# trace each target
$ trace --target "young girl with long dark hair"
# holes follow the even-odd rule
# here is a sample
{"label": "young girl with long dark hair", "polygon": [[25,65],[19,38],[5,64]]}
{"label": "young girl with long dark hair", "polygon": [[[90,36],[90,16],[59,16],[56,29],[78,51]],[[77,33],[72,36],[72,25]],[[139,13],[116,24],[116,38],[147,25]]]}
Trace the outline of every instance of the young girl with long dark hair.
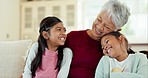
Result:
{"label": "young girl with long dark hair", "polygon": [[124,35],[117,31],[116,31],[105,34],[101,39],[101,43],[103,51],[103,53],[107,56],[103,56],[100,61],[97,67],[96,71],[95,78],[148,78],[148,74],[147,76],[148,70],[148,61],[145,54],[139,53],[134,52],[133,50],[129,48],[128,43],[128,41]]}
{"label": "young girl with long dark hair", "polygon": [[29,52],[28,58],[27,59],[26,64],[23,75],[23,78],[66,78],[68,74],[71,61],[72,55],[72,53],[70,49],[66,48],[63,47],[64,44],[67,36],[65,33],[66,32],[66,28],[63,26],[62,22],[59,18],[55,17],[47,17],[43,19],[40,24],[40,28],[39,32],[40,34],[38,38],[38,41],[33,44]]}

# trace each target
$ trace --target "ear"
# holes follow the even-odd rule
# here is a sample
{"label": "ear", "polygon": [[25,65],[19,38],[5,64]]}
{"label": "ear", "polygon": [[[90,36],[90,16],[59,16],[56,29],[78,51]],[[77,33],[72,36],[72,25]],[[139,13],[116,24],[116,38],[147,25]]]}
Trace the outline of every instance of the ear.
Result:
{"label": "ear", "polygon": [[48,32],[44,31],[43,30],[42,35],[45,39],[49,39],[49,35]]}
{"label": "ear", "polygon": [[122,42],[124,42],[125,38],[123,35],[120,35],[119,40]]}
{"label": "ear", "polygon": [[126,43],[124,35],[121,35],[119,38],[119,42],[120,42],[122,46],[126,46],[126,44],[124,43]]}

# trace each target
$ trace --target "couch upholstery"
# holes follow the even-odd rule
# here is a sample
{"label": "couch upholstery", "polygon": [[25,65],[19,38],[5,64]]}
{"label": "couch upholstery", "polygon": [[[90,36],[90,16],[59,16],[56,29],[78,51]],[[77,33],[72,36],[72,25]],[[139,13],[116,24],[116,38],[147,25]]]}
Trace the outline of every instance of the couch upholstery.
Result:
{"label": "couch upholstery", "polygon": [[29,49],[32,43],[32,41],[30,40],[22,40],[18,41],[10,41],[0,42],[0,78],[19,78],[23,72],[24,66],[25,66],[25,62],[28,52]]}

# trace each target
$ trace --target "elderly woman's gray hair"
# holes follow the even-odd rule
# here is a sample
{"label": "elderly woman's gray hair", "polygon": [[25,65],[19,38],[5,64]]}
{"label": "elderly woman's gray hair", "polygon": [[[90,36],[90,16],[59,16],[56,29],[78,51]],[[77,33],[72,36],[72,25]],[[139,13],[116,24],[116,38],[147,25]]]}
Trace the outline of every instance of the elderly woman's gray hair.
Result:
{"label": "elderly woman's gray hair", "polygon": [[130,13],[129,9],[126,5],[122,3],[117,0],[110,0],[106,3],[105,4],[104,6],[103,6],[101,11],[103,11],[107,12],[109,18],[111,18],[111,20],[115,26],[117,31],[119,29],[126,24],[130,15]]}

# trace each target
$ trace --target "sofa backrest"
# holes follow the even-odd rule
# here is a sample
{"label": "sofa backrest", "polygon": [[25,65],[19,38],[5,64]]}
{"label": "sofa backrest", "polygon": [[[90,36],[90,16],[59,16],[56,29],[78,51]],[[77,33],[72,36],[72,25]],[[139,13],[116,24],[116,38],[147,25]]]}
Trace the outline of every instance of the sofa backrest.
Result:
{"label": "sofa backrest", "polygon": [[23,72],[25,64],[26,56],[27,58],[28,51],[32,43],[32,41],[30,40],[20,40],[18,41],[10,41],[0,42],[0,78],[19,78]]}

